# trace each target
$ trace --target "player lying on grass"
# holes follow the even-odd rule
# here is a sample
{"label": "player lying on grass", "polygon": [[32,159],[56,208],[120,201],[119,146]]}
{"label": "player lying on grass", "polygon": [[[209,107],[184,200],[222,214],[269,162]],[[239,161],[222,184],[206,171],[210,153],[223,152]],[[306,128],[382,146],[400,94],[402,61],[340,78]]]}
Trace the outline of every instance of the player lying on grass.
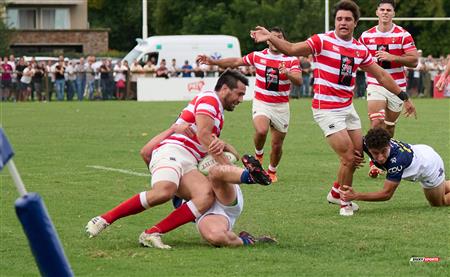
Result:
{"label": "player lying on grass", "polygon": [[[244,169],[233,165],[223,165],[217,164],[208,169],[208,177],[212,185],[215,196],[215,201],[211,208],[200,217],[196,219],[197,228],[202,237],[213,246],[231,246],[233,247],[247,245],[252,245],[256,243],[276,243],[276,240],[268,236],[264,236],[257,238],[244,231],[240,232],[238,236],[232,229],[237,219],[242,212],[244,203],[243,195],[238,183],[242,182],[242,176],[246,174]],[[257,160],[251,156],[245,155],[242,159],[244,165],[249,166],[252,164],[259,164]]]}
{"label": "player lying on grass", "polygon": [[450,206],[450,181],[445,179],[445,173],[443,160],[430,146],[418,144],[419,145],[412,145],[392,139],[387,130],[380,128],[370,129],[363,141],[364,150],[375,163],[376,166],[386,171],[386,179],[384,183],[384,187],[380,191],[363,193],[354,191],[352,187],[344,187],[341,196],[346,201],[356,200],[367,201],[386,201],[391,198],[400,183],[402,179],[415,182],[419,181],[423,188],[426,197],[431,206]]}

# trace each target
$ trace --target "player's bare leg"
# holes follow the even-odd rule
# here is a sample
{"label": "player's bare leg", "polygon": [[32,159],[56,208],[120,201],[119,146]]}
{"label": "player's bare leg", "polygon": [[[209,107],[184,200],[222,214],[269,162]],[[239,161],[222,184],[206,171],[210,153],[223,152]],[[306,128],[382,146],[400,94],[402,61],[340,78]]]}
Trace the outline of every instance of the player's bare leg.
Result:
{"label": "player's bare leg", "polygon": [[447,180],[437,187],[429,189],[424,189],[424,193],[427,199],[431,206],[450,206],[450,180]]}
{"label": "player's bare leg", "polygon": [[255,131],[254,138],[255,152],[255,156],[260,162],[262,166],[263,163],[263,152],[264,146],[266,141],[270,126],[270,121],[266,116],[260,115],[253,118],[253,123]]}
{"label": "player's bare leg", "polygon": [[271,177],[273,183],[277,181],[277,177],[276,173],[277,167],[281,159],[282,155],[282,149],[283,143],[287,133],[283,133],[279,131],[272,127],[271,128],[271,146],[270,163],[268,169],[269,176]]}
{"label": "player's bare leg", "polygon": [[[340,158],[340,164],[338,172],[338,184],[342,190],[344,185],[348,186],[352,186],[353,174],[356,168],[355,165],[355,149],[361,153],[362,149],[362,134],[360,129],[356,130],[348,131],[345,129],[331,135],[327,137],[327,141]],[[349,216],[353,215],[352,203],[341,200],[341,205],[340,214],[345,216]]]}
{"label": "player's bare leg", "polygon": [[387,108],[385,112],[385,117],[384,128],[388,131],[392,138],[394,136],[396,124],[396,123],[401,113],[402,112],[396,112],[392,111]]}
{"label": "player's bare leg", "polygon": [[[215,246],[240,246],[249,244],[253,244],[260,240],[260,242],[275,242],[277,241],[269,237],[264,237],[260,239],[255,238],[246,232],[241,233],[239,236],[230,230],[230,224],[225,216],[218,214],[209,214],[202,219],[198,224],[199,231],[203,238],[211,244]],[[236,191],[235,184],[240,183],[245,169],[232,165],[216,165],[210,169],[208,177],[210,179],[216,199],[219,202],[223,205],[230,206],[237,204],[238,198]]]}
{"label": "player's bare leg", "polygon": [[222,215],[211,214],[206,216],[199,222],[198,227],[200,233],[203,238],[211,244],[215,246],[241,246],[245,243],[233,232],[228,230],[229,226],[228,220]]}
{"label": "player's bare leg", "polygon": [[[386,128],[385,122],[386,116],[386,112],[387,102],[384,100],[369,100],[368,103],[368,113],[371,126],[371,128],[378,128],[376,127]],[[378,176],[379,175],[383,173],[381,169],[377,168],[374,164],[372,160],[371,159],[369,165],[370,167],[368,175],[373,178],[377,178]]]}
{"label": "player's bare leg", "polygon": [[210,169],[208,176],[211,182],[216,199],[221,203],[225,205],[230,205],[234,203],[237,197],[234,185],[241,183],[241,176],[244,170],[245,169],[232,165],[218,165]]}

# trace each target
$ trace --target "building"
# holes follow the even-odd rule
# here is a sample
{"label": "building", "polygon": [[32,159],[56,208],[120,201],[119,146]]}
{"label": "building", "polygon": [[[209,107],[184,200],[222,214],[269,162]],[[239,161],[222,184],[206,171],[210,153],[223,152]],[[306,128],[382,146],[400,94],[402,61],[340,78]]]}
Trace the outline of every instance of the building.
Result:
{"label": "building", "polygon": [[90,54],[95,54],[108,51],[108,29],[90,29],[88,19],[88,0],[5,0],[6,5],[4,11],[6,24],[15,30],[13,38],[10,46],[13,51],[18,54],[27,53],[48,53],[59,54],[71,52]]}

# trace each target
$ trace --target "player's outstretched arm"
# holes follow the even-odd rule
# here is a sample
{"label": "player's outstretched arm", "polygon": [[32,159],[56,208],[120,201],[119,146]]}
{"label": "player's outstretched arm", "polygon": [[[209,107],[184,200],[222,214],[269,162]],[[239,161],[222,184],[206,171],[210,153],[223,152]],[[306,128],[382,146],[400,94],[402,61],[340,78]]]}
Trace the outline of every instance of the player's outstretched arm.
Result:
{"label": "player's outstretched arm", "polygon": [[211,58],[211,57],[202,54],[197,56],[196,60],[202,64],[212,65],[216,65],[222,68],[227,68],[229,67],[234,68],[240,66],[245,65],[242,58],[238,57],[225,58],[216,60]]}
{"label": "player's outstretched arm", "polygon": [[254,40],[257,43],[269,41],[281,52],[289,56],[302,56],[306,57],[310,54],[312,54],[312,50],[305,41],[302,42],[292,43],[286,40],[278,38],[278,37],[270,32],[265,28],[261,26],[257,26],[255,29],[250,31],[250,35]]}
{"label": "player's outstretched arm", "polygon": [[142,158],[146,164],[148,166],[151,160],[152,153],[155,147],[165,139],[171,135],[175,133],[177,133],[184,134],[189,137],[193,137],[195,134],[193,130],[191,129],[189,124],[185,124],[184,123],[180,124],[174,124],[168,129],[162,132],[154,137],[149,141],[148,141],[146,145],[141,149],[140,154]]}
{"label": "player's outstretched arm", "polygon": [[340,192],[341,194],[341,198],[345,201],[359,200],[362,201],[385,201],[390,200],[398,186],[400,182],[394,182],[389,180],[385,180],[384,186],[382,190],[375,192],[358,192],[354,191],[353,187],[345,186],[343,188]]}
{"label": "player's outstretched arm", "polygon": [[361,69],[372,74],[382,86],[392,93],[398,96],[402,100],[404,101],[405,113],[406,117],[413,116],[417,118],[416,110],[414,105],[409,97],[406,92],[402,91],[390,74],[388,73],[378,65],[375,63],[365,66],[361,66]]}

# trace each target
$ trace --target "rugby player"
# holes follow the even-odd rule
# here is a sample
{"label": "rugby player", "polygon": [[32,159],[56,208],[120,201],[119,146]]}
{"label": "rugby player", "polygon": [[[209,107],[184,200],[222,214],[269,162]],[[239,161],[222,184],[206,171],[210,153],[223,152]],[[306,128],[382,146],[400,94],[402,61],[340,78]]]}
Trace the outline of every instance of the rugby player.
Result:
{"label": "rugby player", "polygon": [[[301,71],[298,59],[292,56],[287,56],[279,52],[277,48],[270,42],[267,42],[268,48],[261,51],[255,51],[248,54],[241,58],[225,58],[216,60],[204,55],[198,55],[197,60],[204,64],[213,65],[217,65],[223,68],[254,65],[256,69],[256,74],[255,91],[252,111],[253,115],[255,155],[258,160],[263,164],[264,147],[269,129],[271,132],[271,145],[270,162],[268,168],[268,172],[273,182],[277,182],[278,179],[276,173],[282,154],[282,146],[287,133],[290,119],[289,98],[289,94],[292,84],[299,86],[302,82]],[[285,40],[286,36],[283,30],[278,27],[274,27],[269,30],[272,34],[280,39]]]}
{"label": "rugby player", "polygon": [[346,201],[358,200],[365,201],[387,201],[391,198],[402,180],[417,182],[421,183],[426,198],[431,206],[450,206],[450,180],[445,180],[445,172],[443,160],[430,146],[421,144],[411,145],[391,138],[391,134],[386,130],[382,128],[376,128],[369,130],[363,141],[364,151],[374,162],[376,166],[387,171],[383,189],[375,192],[357,192],[351,187],[344,186],[340,196]]}
{"label": "rugby player", "polygon": [[[404,66],[415,68],[417,65],[419,56],[413,39],[410,33],[400,26],[393,23],[393,19],[395,15],[395,0],[380,0],[376,12],[379,24],[362,33],[359,41],[367,47],[377,63],[390,74],[402,91],[406,91],[407,84]],[[393,138],[397,121],[402,111],[403,105],[403,101],[395,95],[386,90],[369,72],[367,76],[368,85],[367,90],[368,112],[369,119],[371,123],[371,128],[381,127],[386,128]],[[370,160],[370,167],[369,176],[376,178],[382,172]]]}

